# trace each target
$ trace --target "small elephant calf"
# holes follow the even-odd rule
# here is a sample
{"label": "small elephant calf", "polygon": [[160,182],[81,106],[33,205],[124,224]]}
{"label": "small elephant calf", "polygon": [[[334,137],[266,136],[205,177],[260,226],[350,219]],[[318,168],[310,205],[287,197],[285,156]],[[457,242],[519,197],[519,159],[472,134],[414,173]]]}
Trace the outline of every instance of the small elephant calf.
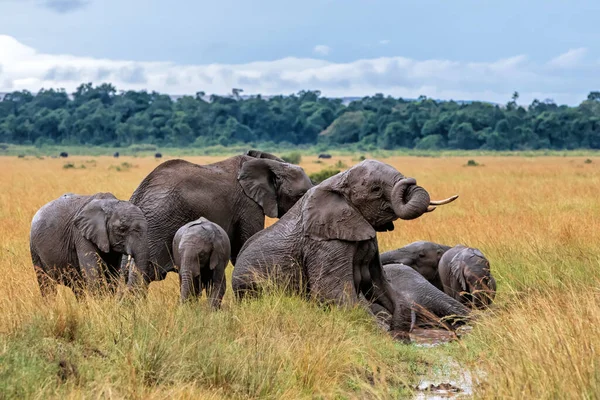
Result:
{"label": "small elephant calf", "polygon": [[173,252],[175,265],[179,266],[181,302],[186,301],[192,296],[200,297],[202,290],[205,289],[211,305],[215,310],[219,308],[226,289],[225,269],[229,261],[231,249],[229,239],[226,232],[218,225],[202,217],[194,221],[190,222],[178,229],[173,240]]}
{"label": "small elephant calf", "polygon": [[480,250],[461,245],[457,245],[444,253],[440,260],[439,267],[439,275],[445,293],[464,304],[472,307],[483,308],[491,304],[495,296],[496,288],[496,284],[495,280],[491,274],[489,262]]}

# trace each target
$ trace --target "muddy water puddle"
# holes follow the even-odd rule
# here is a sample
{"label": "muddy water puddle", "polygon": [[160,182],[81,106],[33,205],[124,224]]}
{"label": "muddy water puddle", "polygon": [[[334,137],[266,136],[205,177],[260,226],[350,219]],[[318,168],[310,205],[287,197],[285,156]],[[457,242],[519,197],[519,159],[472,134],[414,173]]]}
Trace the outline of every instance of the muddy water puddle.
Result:
{"label": "muddy water puddle", "polygon": [[[472,397],[473,381],[470,371],[464,368],[453,359],[448,357],[442,369],[432,369],[428,374],[421,377],[421,381],[415,388],[416,393],[414,399],[422,400],[447,399],[459,399]],[[415,346],[431,347],[457,340],[462,335],[468,332],[469,328],[465,328],[460,331],[454,332],[446,330],[434,329],[414,329],[410,334],[411,341]]]}

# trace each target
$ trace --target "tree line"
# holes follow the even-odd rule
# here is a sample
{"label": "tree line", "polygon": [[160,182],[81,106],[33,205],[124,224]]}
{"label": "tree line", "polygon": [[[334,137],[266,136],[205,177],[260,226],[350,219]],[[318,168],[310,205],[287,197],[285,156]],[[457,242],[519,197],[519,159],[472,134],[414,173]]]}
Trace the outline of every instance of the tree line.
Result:
{"label": "tree line", "polygon": [[242,98],[235,91],[232,96],[207,96],[202,92],[174,100],[170,95],[144,91],[119,91],[111,84],[94,85],[87,83],[81,85],[70,95],[63,89],[42,89],[36,94],[26,91],[16,91],[6,94],[0,103],[0,142],[25,145],[93,145],[123,147],[138,144],[177,147],[270,143],[284,146],[317,144],[325,148],[352,144],[364,150],[406,148],[429,150],[442,149],[480,149],[501,150],[568,149],[583,148],[600,149],[600,92],[592,92],[577,106],[558,105],[550,100],[541,101],[535,100],[527,107],[517,104],[518,92],[504,105],[476,102],[438,101],[421,96],[416,101],[376,94],[346,104],[340,99],[322,97],[319,91],[302,91],[294,95],[266,97],[260,95]]}

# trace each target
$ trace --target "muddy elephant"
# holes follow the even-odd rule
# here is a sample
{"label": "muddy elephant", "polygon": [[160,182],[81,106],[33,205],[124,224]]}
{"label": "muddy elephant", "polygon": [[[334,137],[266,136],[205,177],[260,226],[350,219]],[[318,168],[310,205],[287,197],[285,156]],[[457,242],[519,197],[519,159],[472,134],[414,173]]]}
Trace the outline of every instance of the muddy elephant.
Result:
{"label": "muddy elephant", "polygon": [[452,247],[432,242],[424,241],[416,241],[396,250],[392,250],[387,252],[381,253],[380,258],[383,265],[390,264],[403,264],[409,266],[419,273],[439,290],[444,290],[439,276],[438,269],[439,262],[443,254]]}
{"label": "muddy elephant", "polygon": [[140,284],[164,279],[168,271],[173,271],[172,242],[177,230],[185,224],[203,217],[219,225],[228,235],[231,247],[231,261],[235,266],[238,253],[246,241],[253,235],[264,228],[265,215],[275,218],[283,216],[304,194],[313,185],[302,168],[288,163],[268,153],[251,150],[244,155],[235,156],[213,164],[199,165],[180,159],[167,161],[159,165],[143,180],[130,198],[131,202],[141,208],[148,221],[149,269],[136,269],[143,277],[143,282],[139,280],[139,273],[130,274],[129,287],[136,287]]}
{"label": "muddy elephant", "polygon": [[147,222],[141,210],[130,202],[118,200],[115,196],[109,193],[98,193],[90,196],[68,193],[48,203],[39,209],[32,220],[30,236],[30,249],[33,263],[42,295],[54,294],[56,290],[56,283],[62,283],[72,288],[76,295],[80,296],[84,287],[96,289],[102,281],[107,281],[109,290],[114,290],[118,282],[120,265],[123,255],[131,256],[142,268],[147,268],[148,253],[147,246]]}
{"label": "muddy elephant", "polygon": [[219,226],[202,217],[197,220],[190,222],[183,226],[176,232],[172,245],[175,265],[179,267],[180,289],[181,302],[186,301],[192,296],[200,297],[202,290],[206,291],[210,304],[213,309],[219,308],[226,289],[225,269],[229,261],[230,255],[230,243],[226,232]]}
{"label": "muddy elephant", "polygon": [[[423,326],[436,326],[443,325],[448,328],[454,328],[465,323],[468,319],[469,309],[428,282],[421,274],[410,267],[402,264],[388,264],[383,266],[386,277],[390,280],[392,288],[405,298],[409,303],[412,311],[411,320],[411,328],[416,325]],[[371,308],[374,314],[380,317],[389,325],[390,313],[375,303]]]}
{"label": "muddy elephant", "polygon": [[253,236],[242,248],[232,275],[232,286],[238,298],[260,290],[262,280],[266,278],[275,283],[323,302],[341,305],[358,304],[361,293],[369,301],[379,304],[392,314],[391,330],[407,331],[410,325],[410,307],[395,295],[389,281],[385,278],[379,256],[376,232],[390,231],[394,229],[393,221],[399,218],[407,220],[416,218],[440,205],[453,201],[458,196],[439,202],[432,202],[426,190],[416,184],[415,179],[405,177],[391,166],[375,160],[366,160],[353,167],[326,180],[309,190],[303,198],[275,224]]}
{"label": "muddy elephant", "polygon": [[445,252],[440,261],[439,266],[439,274],[443,287],[444,292],[462,303],[471,307],[480,308],[484,308],[491,304],[495,296],[496,288],[496,284],[495,280],[491,274],[489,262],[479,249],[458,245]]}

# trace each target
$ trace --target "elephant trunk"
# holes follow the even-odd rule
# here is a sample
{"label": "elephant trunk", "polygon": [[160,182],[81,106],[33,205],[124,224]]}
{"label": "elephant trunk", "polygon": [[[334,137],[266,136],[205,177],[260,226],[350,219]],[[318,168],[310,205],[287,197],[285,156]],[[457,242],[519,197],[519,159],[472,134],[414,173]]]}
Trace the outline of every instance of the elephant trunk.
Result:
{"label": "elephant trunk", "polygon": [[137,240],[128,247],[127,252],[131,257],[128,263],[128,276],[127,283],[130,288],[145,288],[150,281],[149,271],[148,248],[147,250],[146,240]]}
{"label": "elephant trunk", "polygon": [[392,190],[392,206],[395,213],[398,217],[404,220],[409,220],[417,218],[423,214],[435,210],[436,206],[447,204],[455,200],[459,197],[456,195],[441,201],[431,201],[429,194],[425,189],[417,185],[415,178],[404,178],[395,184]]}
{"label": "elephant trunk", "polygon": [[190,298],[190,296],[195,295],[194,290],[193,277],[191,272],[189,266],[182,266],[179,272],[180,278],[180,292],[181,302],[184,302]]}
{"label": "elephant trunk", "polygon": [[392,191],[392,206],[396,215],[400,218],[405,220],[409,220],[417,218],[427,211],[430,203],[430,197],[427,191],[421,187],[416,185],[416,180],[413,178],[405,178],[396,183]]}

